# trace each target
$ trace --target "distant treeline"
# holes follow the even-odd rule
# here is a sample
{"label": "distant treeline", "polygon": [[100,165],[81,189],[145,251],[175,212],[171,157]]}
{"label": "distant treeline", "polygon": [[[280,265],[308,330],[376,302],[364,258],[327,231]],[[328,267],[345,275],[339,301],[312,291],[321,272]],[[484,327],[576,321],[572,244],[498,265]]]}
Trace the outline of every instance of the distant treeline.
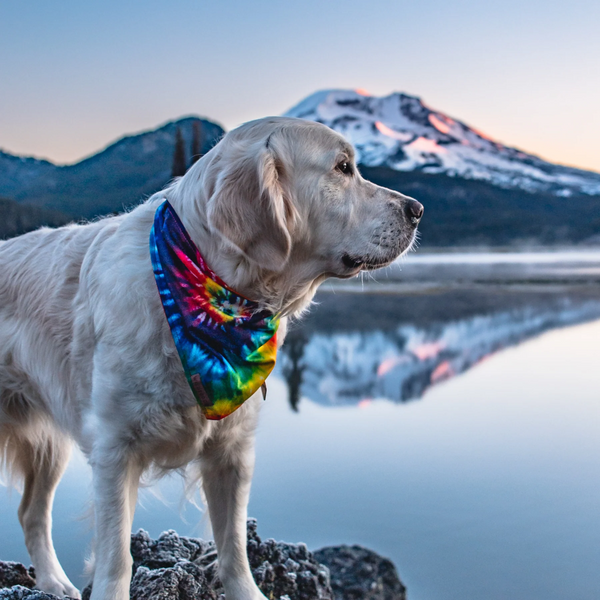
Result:
{"label": "distant treeline", "polygon": [[0,239],[4,239],[25,233],[44,225],[52,227],[57,227],[65,224],[73,219],[57,211],[47,209],[27,204],[21,204],[5,198],[0,198]]}

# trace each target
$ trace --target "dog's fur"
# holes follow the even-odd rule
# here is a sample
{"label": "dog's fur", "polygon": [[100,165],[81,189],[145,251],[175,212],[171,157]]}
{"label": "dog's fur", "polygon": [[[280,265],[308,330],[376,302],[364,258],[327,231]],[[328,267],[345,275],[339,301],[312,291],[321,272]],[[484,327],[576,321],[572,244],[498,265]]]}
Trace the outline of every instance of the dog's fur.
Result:
{"label": "dog's fur", "polygon": [[[260,402],[255,395],[224,421],[206,421],[187,384],[158,295],[149,254],[149,234],[157,206],[167,197],[212,269],[235,291],[287,316],[298,314],[309,304],[319,284],[329,276],[346,277],[387,264],[411,246],[422,207],[412,200],[363,180],[354,166],[353,149],[342,137],[320,124],[285,118],[268,118],[248,123],[229,133],[182,178],[128,213],[82,225],[43,229],[0,243],[0,453],[9,474],[25,483],[18,514],[37,575],[38,588],[59,595],[80,596],[59,565],[51,539],[51,511],[54,492],[67,463],[71,439],[79,445],[92,465],[95,520],[95,560],[92,600],[124,600],[128,598],[132,562],[129,550],[130,534],[140,476],[152,468],[157,472],[198,465],[219,555],[219,571],[228,600],[265,600],[252,579],[246,555],[246,510],[254,459],[253,438]],[[283,318],[279,338],[283,340],[287,320]]]}

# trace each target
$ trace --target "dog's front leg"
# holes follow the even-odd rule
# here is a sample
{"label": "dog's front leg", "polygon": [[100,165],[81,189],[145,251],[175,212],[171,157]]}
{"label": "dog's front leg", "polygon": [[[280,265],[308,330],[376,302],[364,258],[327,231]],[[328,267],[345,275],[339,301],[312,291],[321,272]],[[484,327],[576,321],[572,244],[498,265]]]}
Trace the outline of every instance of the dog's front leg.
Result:
{"label": "dog's front leg", "polygon": [[227,600],[265,600],[265,596],[260,592],[253,579],[247,556],[247,533],[246,529],[247,507],[254,464],[254,450],[253,441],[250,437],[237,444],[210,444],[203,452],[201,466],[203,487],[208,507],[218,554],[219,575],[223,584]]}
{"label": "dog's front leg", "polygon": [[91,600],[128,600],[132,568],[132,559],[130,551],[130,536],[141,470],[134,457],[129,454],[117,443],[109,444],[106,439],[103,444],[94,448],[91,461],[92,468],[95,511],[95,565]]}

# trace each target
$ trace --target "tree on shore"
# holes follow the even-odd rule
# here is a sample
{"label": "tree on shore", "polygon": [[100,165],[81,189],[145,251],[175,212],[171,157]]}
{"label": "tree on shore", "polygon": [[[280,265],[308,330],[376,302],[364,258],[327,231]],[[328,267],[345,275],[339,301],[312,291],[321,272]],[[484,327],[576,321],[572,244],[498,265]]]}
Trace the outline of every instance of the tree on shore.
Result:
{"label": "tree on shore", "polygon": [[187,169],[187,164],[185,148],[183,137],[179,126],[176,131],[175,142],[172,166],[172,177],[183,176]]}
{"label": "tree on shore", "polygon": [[193,164],[202,157],[202,125],[201,121],[194,121],[193,125],[192,134],[191,159],[191,164]]}

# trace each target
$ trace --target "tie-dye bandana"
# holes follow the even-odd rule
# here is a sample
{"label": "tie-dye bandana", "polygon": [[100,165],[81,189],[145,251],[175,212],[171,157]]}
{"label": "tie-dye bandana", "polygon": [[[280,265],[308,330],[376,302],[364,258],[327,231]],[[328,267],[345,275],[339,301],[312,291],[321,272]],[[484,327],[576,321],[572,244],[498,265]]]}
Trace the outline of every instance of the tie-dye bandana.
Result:
{"label": "tie-dye bandana", "polygon": [[157,209],[150,237],[150,250],[154,273],[161,300],[187,380],[207,419],[218,420],[228,416],[261,387],[274,367],[277,348],[276,333],[279,323],[279,316],[260,308],[257,303],[244,298],[229,289],[207,265],[169,202],[165,200]]}

